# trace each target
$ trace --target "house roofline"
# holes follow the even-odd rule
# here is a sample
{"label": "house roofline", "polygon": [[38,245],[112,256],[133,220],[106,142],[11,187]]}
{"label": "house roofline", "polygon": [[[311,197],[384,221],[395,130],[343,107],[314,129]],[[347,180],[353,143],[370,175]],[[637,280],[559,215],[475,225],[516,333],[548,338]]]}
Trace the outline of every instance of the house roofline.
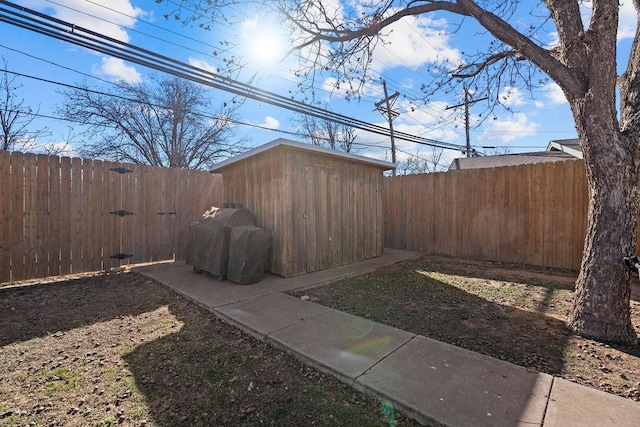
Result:
{"label": "house roofline", "polygon": [[563,144],[561,140],[553,140],[548,143],[547,151],[551,151],[553,149],[564,152],[573,156],[580,159],[583,159],[583,155],[581,150],[573,148]]}
{"label": "house roofline", "polygon": [[214,165],[209,172],[216,172],[223,168],[277,147],[281,146],[323,154],[327,154],[349,160],[372,165],[377,166],[385,170],[396,169],[395,164],[388,162],[344,152],[326,148],[314,145],[301,143],[283,138],[279,138],[275,140],[247,151],[241,154]]}

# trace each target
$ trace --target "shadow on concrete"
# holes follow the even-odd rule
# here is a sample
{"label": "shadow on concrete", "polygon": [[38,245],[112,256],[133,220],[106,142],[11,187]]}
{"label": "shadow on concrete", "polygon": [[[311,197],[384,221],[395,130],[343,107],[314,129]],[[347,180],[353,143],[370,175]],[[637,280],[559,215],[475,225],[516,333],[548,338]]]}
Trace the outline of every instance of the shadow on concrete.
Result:
{"label": "shadow on concrete", "polygon": [[[129,316],[145,319],[149,313],[166,306],[169,313],[152,325],[154,334],[161,337],[125,350],[122,357],[138,391],[143,393],[152,424],[162,426],[260,425],[261,421],[268,425],[321,425],[325,422],[336,425],[379,425],[380,414],[376,400],[364,398],[353,389],[308,367],[287,353],[251,337],[216,318],[213,314],[151,279],[136,273],[124,273],[115,278],[113,274],[55,283],[0,289],[0,346],[110,321]],[[126,327],[122,331],[121,342],[130,343]],[[118,324],[109,329],[117,341]],[[416,425],[411,421],[405,421],[405,425]]]}
{"label": "shadow on concrete", "polygon": [[536,312],[523,310],[505,305],[497,304],[413,270],[400,268],[386,270],[296,294],[310,295],[312,301],[365,318],[496,358],[551,374],[561,374],[564,365],[563,352],[570,334],[562,320]]}
{"label": "shadow on concrete", "polygon": [[[139,346],[124,358],[135,379],[138,390],[145,395],[148,407],[155,424],[162,426],[267,425],[321,425],[325,423],[337,425],[380,425],[377,405],[373,399],[364,399],[351,388],[306,366],[292,356],[268,344],[249,337],[244,333],[224,323],[205,310],[183,300],[168,305],[170,312],[182,326],[179,331]],[[407,425],[416,425],[412,422],[406,421]]]}

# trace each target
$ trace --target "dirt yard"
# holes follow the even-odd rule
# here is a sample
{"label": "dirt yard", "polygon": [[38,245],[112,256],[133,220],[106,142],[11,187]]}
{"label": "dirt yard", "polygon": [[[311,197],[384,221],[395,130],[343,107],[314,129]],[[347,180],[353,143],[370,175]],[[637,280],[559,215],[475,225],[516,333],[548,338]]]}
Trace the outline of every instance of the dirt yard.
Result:
{"label": "dirt yard", "polygon": [[[0,289],[0,425],[77,426],[340,425],[389,425],[377,402],[308,367],[282,351],[257,340],[221,322],[215,316],[154,281],[135,273],[114,273]],[[487,262],[473,262],[440,257],[425,257],[296,294],[335,308],[615,394],[640,402],[640,347],[612,346],[572,336],[563,326],[573,298],[574,273]],[[632,319],[640,336],[640,287],[634,282],[632,297]],[[396,414],[397,425],[415,425],[413,421]]]}
{"label": "dirt yard", "polygon": [[[379,322],[550,374],[640,402],[640,347],[613,346],[573,336],[567,330],[564,323],[571,308],[576,273],[488,262],[476,262],[440,257],[424,257],[417,260],[406,262],[365,275],[295,294],[297,296],[308,296],[312,301]],[[640,337],[640,287],[634,278],[631,309],[634,326]]]}
{"label": "dirt yard", "polygon": [[[210,313],[150,279],[135,273],[113,273],[52,283],[0,289],[0,426],[185,426],[274,425],[386,425],[378,402],[366,397],[334,379],[308,367],[283,351],[261,342],[225,324]],[[397,413],[399,425],[416,425]]]}

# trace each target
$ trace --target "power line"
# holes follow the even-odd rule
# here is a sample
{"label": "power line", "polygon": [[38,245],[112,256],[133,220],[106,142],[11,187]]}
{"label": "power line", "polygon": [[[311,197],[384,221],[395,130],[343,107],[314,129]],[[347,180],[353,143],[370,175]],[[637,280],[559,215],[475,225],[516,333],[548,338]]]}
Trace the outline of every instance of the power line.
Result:
{"label": "power line", "polygon": [[[6,70],[0,70],[0,72],[6,73],[21,77],[27,78],[72,89],[80,90],[95,94],[114,98],[145,105],[150,105],[159,108],[165,108],[164,106],[123,96],[112,93],[99,91],[87,88],[51,80],[22,73]],[[244,126],[296,136],[306,137],[307,135],[301,133],[275,129],[242,121],[226,116],[211,115],[196,111],[195,110],[192,114],[208,119],[223,120],[230,122],[234,124]],[[20,111],[20,113],[36,117],[64,121],[92,126],[94,124],[63,117],[47,115],[36,113],[29,113]]]}
{"label": "power line", "polygon": [[[177,36],[218,50],[217,46],[202,41],[168,29],[114,9],[97,3],[91,0],[85,0],[86,2],[97,6],[150,26]],[[167,43],[176,46],[217,59],[217,57],[190,48],[159,37],[154,36],[134,29],[129,30]],[[110,23],[114,25],[118,24],[100,17],[93,15],[59,4],[52,0],[47,1],[78,12],[99,20]],[[430,43],[428,39],[418,31],[414,26],[407,23],[407,26],[422,38],[436,53],[438,49]],[[425,132],[431,131],[448,126],[454,121],[441,121],[438,126],[426,127],[423,126]],[[294,81],[283,76],[285,75],[294,75],[290,71],[280,68],[281,73],[278,77],[283,80],[288,82],[297,83]],[[409,64],[392,51],[386,46],[382,45],[383,48],[402,62],[408,67],[412,68]],[[167,1],[189,11],[192,15],[197,13],[196,11],[184,6],[184,4]],[[328,93],[332,93],[332,91],[327,90],[322,86],[312,88],[316,91],[322,91]],[[226,22],[214,19],[213,23],[222,25],[230,28]],[[428,111],[428,105],[425,105],[425,112],[436,119],[441,119]],[[427,78],[417,70],[413,71],[425,79]],[[221,52],[230,52],[232,48],[222,49]],[[385,79],[393,82],[395,81],[387,76]],[[376,101],[364,101],[372,104]],[[462,134],[454,128],[452,130],[460,134]],[[411,120],[418,123],[415,119],[408,117]],[[419,96],[413,95],[414,100]],[[401,85],[396,80],[396,85]],[[406,92],[403,97],[407,98]],[[383,62],[377,61],[383,64]]]}
{"label": "power line", "polygon": [[[125,60],[247,98],[267,103],[274,106],[334,122],[369,132],[389,136],[389,130],[382,127],[307,104],[213,73],[134,45],[117,40],[67,22],[3,0],[0,3],[15,10],[0,8],[0,21],[31,31],[116,57]],[[465,147],[401,132],[397,132],[394,137],[410,142],[462,151]]]}
{"label": "power line", "polygon": [[[90,0],[85,0],[86,2],[110,11],[154,28],[182,38],[205,46],[214,49],[214,54],[203,52],[167,39],[155,36],[132,28],[128,28],[129,31],[187,50],[217,60],[219,59],[219,55],[223,53],[232,53],[233,46],[228,48],[223,48],[168,29],[139,18],[122,12],[104,5],[102,5]],[[119,27],[120,25],[115,22],[106,19],[56,2],[52,0],[47,0],[48,2],[100,21]],[[280,74],[279,78],[288,82],[297,83],[293,80],[282,77],[287,74],[291,76],[295,75],[288,70],[280,68]],[[194,14],[198,13],[196,11],[185,7],[181,4],[169,1],[167,3],[172,3]],[[217,20],[211,21],[216,24],[231,28],[229,24],[223,21]],[[331,93],[322,86],[312,88],[316,91]],[[248,68],[248,64],[236,64],[240,68]],[[220,41],[220,45],[229,43]]]}

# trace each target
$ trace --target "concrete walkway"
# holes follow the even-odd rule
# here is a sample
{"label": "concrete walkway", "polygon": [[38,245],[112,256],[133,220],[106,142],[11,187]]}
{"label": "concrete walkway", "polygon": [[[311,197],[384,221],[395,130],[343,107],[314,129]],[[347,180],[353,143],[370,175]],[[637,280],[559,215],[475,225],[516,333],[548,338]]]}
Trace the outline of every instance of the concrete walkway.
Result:
{"label": "concrete walkway", "polygon": [[210,310],[221,318],[260,339],[271,342],[294,354],[307,363],[346,382],[361,391],[392,402],[407,414],[423,424],[461,426],[539,426],[554,427],[577,426],[640,426],[640,403],[517,366],[509,363],[293,297],[283,293],[317,286],[419,256],[411,252],[385,249],[385,256],[327,270],[289,278],[268,275],[260,283],[244,286],[217,280],[211,276],[194,274],[191,267],[181,262],[144,267],[137,270],[161,282]]}

